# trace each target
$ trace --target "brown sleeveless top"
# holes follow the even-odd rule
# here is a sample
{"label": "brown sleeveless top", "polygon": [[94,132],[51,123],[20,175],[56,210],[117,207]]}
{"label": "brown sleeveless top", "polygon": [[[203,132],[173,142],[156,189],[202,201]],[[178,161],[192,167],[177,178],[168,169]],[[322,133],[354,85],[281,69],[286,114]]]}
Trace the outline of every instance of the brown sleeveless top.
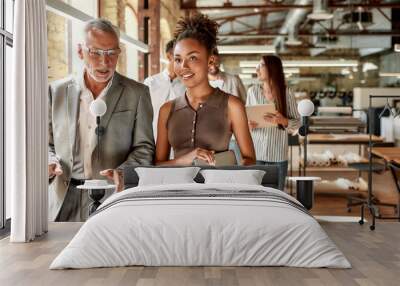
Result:
{"label": "brown sleeveless top", "polygon": [[187,99],[186,94],[173,100],[170,114],[167,122],[168,136],[169,142],[173,149],[175,158],[183,155],[198,147],[209,150],[213,150],[217,152],[222,152],[229,149],[229,142],[232,136],[232,132],[228,117],[228,100],[230,95],[217,88],[208,98],[206,102],[200,104],[197,111],[191,107]]}

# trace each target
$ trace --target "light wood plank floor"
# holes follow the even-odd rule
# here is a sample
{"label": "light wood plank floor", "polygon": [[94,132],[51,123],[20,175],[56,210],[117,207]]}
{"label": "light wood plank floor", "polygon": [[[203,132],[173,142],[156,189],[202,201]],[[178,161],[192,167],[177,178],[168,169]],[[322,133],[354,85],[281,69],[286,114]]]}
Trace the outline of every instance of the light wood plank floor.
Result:
{"label": "light wood plank floor", "polygon": [[142,286],[165,285],[169,286],[190,285],[241,285],[245,286],[280,285],[378,285],[386,286],[399,285],[400,261],[400,223],[380,222],[375,232],[371,232],[367,225],[361,226],[356,223],[331,223],[323,222],[321,224],[331,238],[344,253],[352,264],[353,268],[348,270],[336,269],[311,269],[280,267],[131,267],[76,270],[48,270],[49,264],[79,229],[81,223],[50,223],[50,230],[48,234],[29,244],[10,244],[7,238],[0,241],[0,286],[35,285],[131,285]]}

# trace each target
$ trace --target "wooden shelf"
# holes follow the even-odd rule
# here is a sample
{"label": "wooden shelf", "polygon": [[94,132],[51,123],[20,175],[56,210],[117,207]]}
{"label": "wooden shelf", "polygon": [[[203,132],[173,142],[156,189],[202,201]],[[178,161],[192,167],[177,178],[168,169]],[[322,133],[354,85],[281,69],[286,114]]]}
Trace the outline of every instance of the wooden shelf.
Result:
{"label": "wooden shelf", "polygon": [[344,167],[339,167],[333,166],[335,167],[307,167],[306,170],[308,172],[358,172],[358,170],[353,168],[342,166]]}

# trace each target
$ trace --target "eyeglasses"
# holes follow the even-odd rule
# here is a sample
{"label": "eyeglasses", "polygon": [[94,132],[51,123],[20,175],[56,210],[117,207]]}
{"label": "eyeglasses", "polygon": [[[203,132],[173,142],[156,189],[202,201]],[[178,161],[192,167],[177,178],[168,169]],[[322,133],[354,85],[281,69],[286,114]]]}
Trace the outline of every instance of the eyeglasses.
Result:
{"label": "eyeglasses", "polygon": [[94,59],[98,59],[102,57],[102,56],[111,58],[112,59],[116,59],[121,52],[121,48],[105,50],[87,47],[88,46],[83,46],[82,49],[88,52],[89,56]]}

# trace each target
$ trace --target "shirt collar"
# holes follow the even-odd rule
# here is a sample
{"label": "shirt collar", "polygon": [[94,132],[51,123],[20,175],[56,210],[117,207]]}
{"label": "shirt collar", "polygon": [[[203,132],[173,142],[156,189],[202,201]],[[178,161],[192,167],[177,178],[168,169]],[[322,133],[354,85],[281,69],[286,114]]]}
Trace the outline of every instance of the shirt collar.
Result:
{"label": "shirt collar", "polygon": [[162,75],[164,79],[170,81],[169,72],[168,74],[168,69],[164,69],[162,72]]}
{"label": "shirt collar", "polygon": [[[219,88],[215,88],[213,93],[207,98],[206,102],[203,103],[203,106],[208,106],[210,107],[219,108],[221,105],[224,97],[222,96],[223,90],[222,92]],[[183,109],[184,108],[188,108],[192,109],[188,101],[186,93],[182,96],[179,96],[176,100],[175,106],[176,106],[175,110]]]}

